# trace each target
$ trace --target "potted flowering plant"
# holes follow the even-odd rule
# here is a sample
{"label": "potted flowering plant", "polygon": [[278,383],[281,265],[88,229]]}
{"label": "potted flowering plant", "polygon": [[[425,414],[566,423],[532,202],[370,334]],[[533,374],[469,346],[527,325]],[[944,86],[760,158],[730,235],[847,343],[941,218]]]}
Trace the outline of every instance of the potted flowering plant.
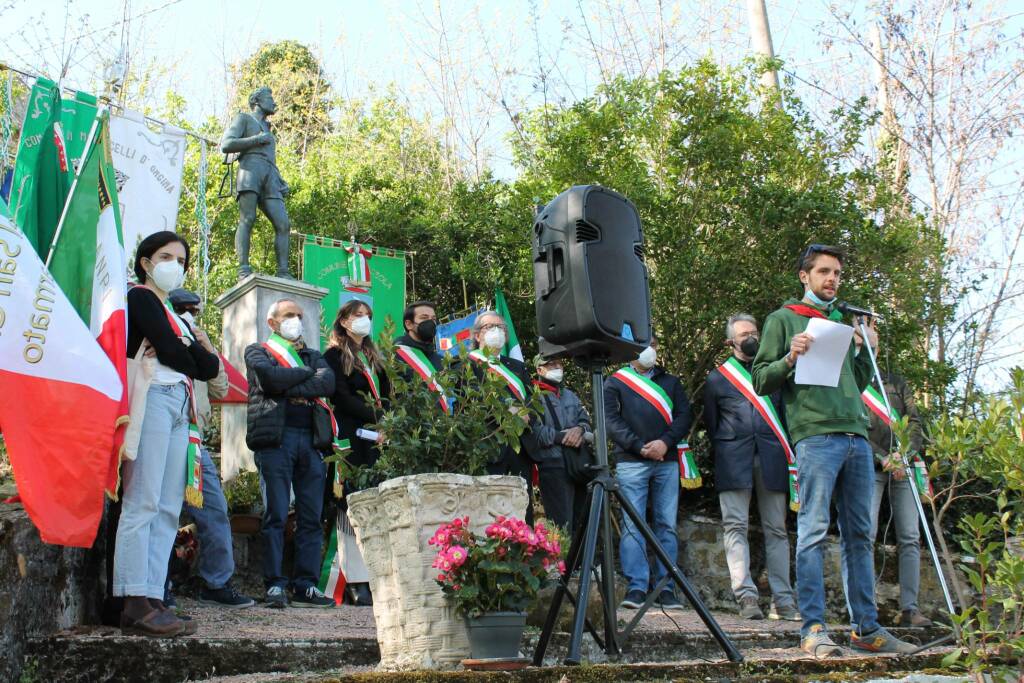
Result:
{"label": "potted flowering plant", "polygon": [[473,659],[512,659],[518,657],[518,649],[526,620],[526,612],[542,588],[553,582],[565,566],[561,558],[561,544],[557,531],[547,529],[541,521],[533,527],[514,517],[499,516],[486,528],[483,537],[470,530],[468,517],[458,518],[439,527],[428,543],[439,548],[433,566],[440,570],[436,580],[445,594],[451,598],[457,612],[465,618]]}

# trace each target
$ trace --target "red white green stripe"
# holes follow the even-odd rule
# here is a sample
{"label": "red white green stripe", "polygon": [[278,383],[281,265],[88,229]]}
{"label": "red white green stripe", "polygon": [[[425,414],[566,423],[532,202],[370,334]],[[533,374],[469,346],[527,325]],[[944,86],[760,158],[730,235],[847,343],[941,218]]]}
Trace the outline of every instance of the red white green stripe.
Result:
{"label": "red white green stripe", "polygon": [[866,406],[882,420],[887,426],[891,426],[894,421],[900,419],[899,414],[887,402],[880,392],[872,386],[868,386],[864,391],[861,396]]}
{"label": "red white green stripe", "polygon": [[755,408],[772,430],[783,449],[786,456],[788,473],[790,498],[790,508],[797,512],[800,508],[798,474],[795,453],[790,445],[788,436],[774,406],[769,399],[757,394],[752,385],[751,376],[744,366],[734,357],[730,357],[719,369],[723,376],[746,398],[753,404]]}
{"label": "red white green stripe", "polygon": [[[893,422],[900,420],[901,416],[887,401],[885,397],[873,386],[869,385],[862,393],[861,397],[866,406],[885,424],[891,428]],[[926,500],[930,500],[935,494],[928,473],[927,467],[922,458],[916,453],[912,457],[912,470],[915,480],[916,487],[920,495]]]}
{"label": "red white green stripe", "polygon": [[668,424],[672,424],[673,401],[662,388],[650,379],[638,373],[631,366],[625,366],[611,375],[634,391],[651,404]]}
{"label": "red white green stripe", "polygon": [[423,352],[419,349],[404,345],[396,345],[396,354],[413,369],[416,374],[426,383],[429,389],[437,393],[442,408],[445,413],[450,413],[452,408],[451,401],[445,394],[441,386],[434,380],[435,368]]}
{"label": "red white green stripe", "polygon": [[363,351],[359,351],[357,356],[362,366],[362,373],[366,378],[370,387],[370,391],[379,407],[381,400],[379,380],[372,365]]}
{"label": "red white green stripe", "polygon": [[693,454],[688,442],[682,441],[676,447],[678,460],[680,468],[680,482],[682,487],[688,489],[695,489],[702,486],[702,478],[699,470],[696,464]]}
{"label": "red white green stripe", "polygon": [[347,262],[349,281],[345,288],[348,291],[358,293],[368,293],[371,280],[371,274],[368,260],[372,257],[372,249],[366,246],[354,243],[343,247],[348,254]]}
{"label": "red white green stripe", "polygon": [[489,371],[501,377],[506,383],[513,394],[521,401],[526,401],[526,390],[524,385],[518,376],[501,362],[499,358],[490,358],[478,349],[469,352],[469,357],[476,362],[486,364]]}
{"label": "red white green stripe", "polygon": [[318,588],[321,592],[333,599],[336,605],[341,605],[343,601],[346,579],[342,570],[338,550],[339,544],[337,524],[333,524],[328,547],[324,557]]}
{"label": "red white green stripe", "polygon": [[[186,387],[190,403],[190,421],[189,425],[186,467],[186,486],[184,496],[186,502],[193,507],[202,508],[203,504],[201,451],[202,441],[201,433],[197,425],[198,409],[192,379],[186,376]],[[179,337],[187,337],[195,341],[195,337],[189,328],[165,301],[164,306],[168,321],[175,335]]]}
{"label": "red white green stripe", "polygon": [[[263,345],[270,355],[283,367],[295,368],[306,366],[292,344],[276,333],[272,333],[267,341]],[[316,398],[311,401],[325,410],[330,417],[334,439],[338,437],[339,429],[333,411],[323,398]]]}

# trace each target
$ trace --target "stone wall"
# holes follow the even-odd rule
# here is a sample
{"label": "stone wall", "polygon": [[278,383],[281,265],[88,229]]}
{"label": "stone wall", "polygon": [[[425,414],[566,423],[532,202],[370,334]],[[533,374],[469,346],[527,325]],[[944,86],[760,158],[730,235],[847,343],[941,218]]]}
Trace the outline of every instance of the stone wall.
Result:
{"label": "stone wall", "polygon": [[98,621],[105,582],[103,571],[103,528],[99,535],[100,540],[93,549],[88,550],[44,544],[21,505],[0,504],[0,647],[0,681],[18,681],[22,669],[26,644],[30,639],[50,635],[56,630]]}
{"label": "stone wall", "polygon": [[[725,559],[722,524],[718,519],[694,515],[683,519],[678,526],[680,545],[680,566],[693,585],[698,588],[708,607],[714,610],[736,610],[736,604],[731,592],[729,572]],[[875,572],[882,575],[876,579],[876,592],[881,624],[892,624],[899,615],[898,561],[895,546],[876,545]],[[829,622],[848,623],[840,570],[839,537],[829,536],[825,551],[826,614]],[[919,606],[928,617],[935,618],[945,611],[945,602],[930,555],[922,540],[921,579]],[[765,570],[764,543],[759,525],[755,521],[749,531],[752,576],[760,591],[762,607],[767,610],[771,597]],[[795,533],[790,533],[791,553],[795,553],[796,541]]]}

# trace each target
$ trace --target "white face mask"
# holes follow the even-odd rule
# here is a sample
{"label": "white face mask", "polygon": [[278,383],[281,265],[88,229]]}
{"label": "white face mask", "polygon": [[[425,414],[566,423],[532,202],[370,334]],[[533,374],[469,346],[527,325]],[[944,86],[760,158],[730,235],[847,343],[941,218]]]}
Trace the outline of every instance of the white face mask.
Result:
{"label": "white face mask", "polygon": [[166,293],[181,286],[184,280],[184,270],[181,264],[176,261],[163,261],[155,264],[152,270],[149,274],[155,285]]}
{"label": "white face mask", "polygon": [[287,340],[294,341],[298,339],[302,336],[303,328],[302,320],[296,317],[284,319],[280,324],[280,335]]}
{"label": "white face mask", "polygon": [[564,372],[562,368],[548,370],[547,372],[543,373],[543,377],[553,382],[558,383],[562,382],[564,376]]}
{"label": "white face mask", "polygon": [[650,369],[656,364],[657,358],[657,351],[652,347],[648,346],[638,355],[638,363],[646,369]]}
{"label": "white face mask", "polygon": [[372,319],[368,316],[363,316],[355,318],[350,324],[349,329],[354,335],[364,337],[370,334],[372,330]]}
{"label": "white face mask", "polygon": [[194,318],[191,312],[187,311],[182,313],[179,317],[185,321],[191,326],[194,326]]}
{"label": "white face mask", "polygon": [[493,350],[499,350],[504,347],[506,340],[505,332],[500,328],[491,328],[484,333],[483,342],[484,346]]}

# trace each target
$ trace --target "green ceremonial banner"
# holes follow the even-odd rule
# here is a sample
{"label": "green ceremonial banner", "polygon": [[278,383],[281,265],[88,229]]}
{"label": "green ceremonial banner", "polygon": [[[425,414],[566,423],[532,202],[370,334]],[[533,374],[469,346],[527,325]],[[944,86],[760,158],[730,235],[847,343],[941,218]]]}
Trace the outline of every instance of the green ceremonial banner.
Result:
{"label": "green ceremonial banner", "polygon": [[373,336],[380,335],[389,317],[394,322],[396,333],[401,334],[406,291],[406,265],[404,253],[382,248],[378,249],[362,244],[362,253],[371,253],[363,258],[369,267],[370,279],[368,288],[359,273],[360,258],[353,258],[351,243],[306,234],[302,254],[302,280],[310,284],[325,288],[330,292],[322,301],[323,318],[321,322],[322,348],[326,347],[325,331],[329,329],[340,306],[354,298],[366,301],[373,311]]}
{"label": "green ceremonial banner", "polygon": [[[46,260],[77,167],[87,142],[89,132],[96,115],[96,101],[93,96],[78,92],[73,99],[61,100],[59,88],[52,81],[39,77],[30,92],[16,159],[10,198],[10,206],[16,222],[36,249],[41,259]],[[58,139],[63,142],[64,150],[59,149]],[[55,136],[55,125],[60,134]]]}
{"label": "green ceremonial banner", "polygon": [[78,169],[89,138],[89,133],[97,113],[97,100],[95,96],[76,90],[72,99],[64,98],[62,102],[61,123],[63,129],[67,153],[74,169]]}

